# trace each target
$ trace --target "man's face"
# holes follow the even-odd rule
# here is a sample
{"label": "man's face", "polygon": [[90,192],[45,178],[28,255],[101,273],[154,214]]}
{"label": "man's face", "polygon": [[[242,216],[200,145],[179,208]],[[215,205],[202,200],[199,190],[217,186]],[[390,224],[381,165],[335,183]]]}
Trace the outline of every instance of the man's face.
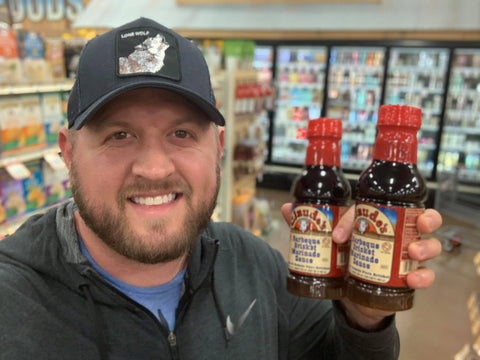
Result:
{"label": "man's face", "polygon": [[81,129],[75,134],[75,139],[65,137],[65,143],[60,142],[70,173],[70,179],[75,200],[82,220],[98,238],[120,254],[132,260],[152,264],[173,260],[188,252],[201,230],[205,228],[215,207],[220,179],[220,168],[219,161],[223,145],[223,128],[217,130],[198,108],[180,96],[164,90],[150,88],[132,90],[118,97],[103,108]]}

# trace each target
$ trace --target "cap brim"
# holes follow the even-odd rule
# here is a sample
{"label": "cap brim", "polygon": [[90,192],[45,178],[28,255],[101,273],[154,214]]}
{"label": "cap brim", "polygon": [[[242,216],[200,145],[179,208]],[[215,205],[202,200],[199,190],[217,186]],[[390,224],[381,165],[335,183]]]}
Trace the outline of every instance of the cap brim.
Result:
{"label": "cap brim", "polygon": [[83,112],[76,118],[72,126],[77,130],[84,126],[85,124],[99,109],[119,95],[127,91],[135,89],[148,87],[164,89],[178,94],[183,96],[198,106],[208,117],[211,121],[220,126],[225,126],[225,120],[223,116],[217,108],[194,93],[179,86],[167,83],[161,84],[157,81],[151,81],[153,82],[143,81],[140,83],[129,83],[108,93],[93,103]]}

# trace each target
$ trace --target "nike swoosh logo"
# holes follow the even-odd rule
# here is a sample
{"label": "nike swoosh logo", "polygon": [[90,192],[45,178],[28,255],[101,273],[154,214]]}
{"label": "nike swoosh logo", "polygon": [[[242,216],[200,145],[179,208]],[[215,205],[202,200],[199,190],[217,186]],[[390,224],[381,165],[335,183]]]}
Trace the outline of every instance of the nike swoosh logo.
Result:
{"label": "nike swoosh logo", "polygon": [[226,329],[227,333],[231,336],[233,336],[243,324],[251,311],[257,300],[255,298],[243,314],[239,317],[237,322],[236,324],[232,322],[230,317],[228,314],[226,321]]}

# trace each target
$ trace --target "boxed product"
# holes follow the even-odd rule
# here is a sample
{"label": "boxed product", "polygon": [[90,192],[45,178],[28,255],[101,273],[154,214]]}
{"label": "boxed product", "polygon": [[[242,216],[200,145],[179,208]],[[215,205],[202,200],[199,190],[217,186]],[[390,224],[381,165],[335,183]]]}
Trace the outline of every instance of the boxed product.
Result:
{"label": "boxed product", "polygon": [[1,203],[3,208],[5,212],[5,216],[6,220],[12,220],[23,215],[26,211],[26,205],[24,195],[23,180],[19,180],[13,179],[10,175],[5,169],[0,169],[0,185],[2,190],[1,193]]}
{"label": "boxed product", "polygon": [[45,57],[49,65],[52,78],[52,80],[65,80],[66,76],[63,41],[60,39],[45,39]]}
{"label": "boxed product", "polygon": [[7,154],[15,151],[21,148],[25,145],[25,140],[22,133],[23,121],[23,110],[18,96],[6,96],[0,98],[0,128],[2,144],[1,145],[1,152]]}
{"label": "boxed product", "polygon": [[22,74],[20,61],[18,53],[18,47],[15,35],[11,28],[1,22],[0,27],[0,84],[14,84],[22,82]]}
{"label": "boxed product", "polygon": [[61,201],[72,196],[69,180],[68,171],[67,167],[54,170],[47,162],[44,162],[43,167],[43,178],[44,186],[46,197],[47,205],[53,204]]}
{"label": "boxed product", "polygon": [[22,36],[24,54],[23,63],[23,69],[25,80],[30,83],[39,83],[51,81],[51,75],[49,72],[49,67],[45,57],[43,42],[41,36],[32,31],[29,31]]}
{"label": "boxed product", "polygon": [[68,91],[64,91],[60,93],[61,99],[61,101],[63,117],[64,123],[67,124],[68,122],[68,103],[70,92]]}
{"label": "boxed product", "polygon": [[43,182],[42,161],[41,159],[37,159],[29,162],[25,164],[31,173],[31,177],[22,180],[23,184],[24,195],[23,195],[25,202],[27,212],[34,211],[43,207],[46,205],[46,196],[44,190]]}
{"label": "boxed product", "polygon": [[45,145],[45,131],[42,119],[42,110],[40,102],[40,94],[32,94],[30,95],[22,95],[20,98],[23,116],[22,129],[22,133],[24,140],[24,147],[36,147]]}
{"label": "boxed product", "polygon": [[41,97],[42,116],[45,129],[46,141],[47,144],[57,144],[58,134],[59,130],[63,127],[63,117],[62,102],[61,98],[60,93],[44,93]]}

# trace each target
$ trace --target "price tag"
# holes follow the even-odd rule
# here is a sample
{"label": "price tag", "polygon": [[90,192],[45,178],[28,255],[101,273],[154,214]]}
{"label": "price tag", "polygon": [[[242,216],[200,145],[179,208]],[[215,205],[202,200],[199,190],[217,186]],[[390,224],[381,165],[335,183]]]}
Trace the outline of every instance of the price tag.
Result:
{"label": "price tag", "polygon": [[22,180],[31,177],[32,175],[29,169],[21,162],[17,160],[15,160],[5,164],[5,168],[12,178],[16,180]]}
{"label": "price tag", "polygon": [[58,152],[54,151],[50,152],[44,153],[43,157],[53,170],[61,170],[66,168],[65,162],[59,154]]}

